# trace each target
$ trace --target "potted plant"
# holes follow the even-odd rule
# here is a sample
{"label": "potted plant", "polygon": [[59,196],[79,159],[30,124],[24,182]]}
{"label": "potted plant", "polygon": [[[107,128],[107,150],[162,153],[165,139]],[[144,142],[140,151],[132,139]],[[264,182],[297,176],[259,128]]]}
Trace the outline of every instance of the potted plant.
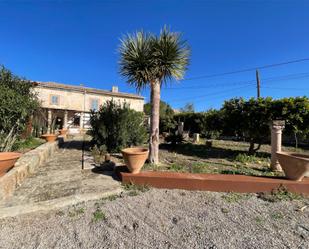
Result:
{"label": "potted plant", "polygon": [[13,168],[15,163],[22,154],[21,153],[11,152],[0,152],[0,176],[4,175],[4,174],[12,168]]}
{"label": "potted plant", "polygon": [[57,137],[57,135],[55,133],[56,127],[55,122],[56,124],[56,118],[53,118],[52,121],[49,133],[46,133],[41,136],[42,138],[46,140],[46,142],[52,142],[56,141]]}
{"label": "potted plant", "polygon": [[140,147],[133,147],[131,148],[126,148],[121,151],[126,165],[131,173],[134,174],[135,174],[139,173],[144,164],[148,157],[149,151],[148,149]]}
{"label": "potted plant", "polygon": [[59,130],[61,136],[66,136],[67,132],[67,129],[65,128],[63,128]]}
{"label": "potted plant", "polygon": [[276,153],[279,162],[287,178],[293,180],[300,181],[305,177],[309,177],[309,157],[308,155],[292,152],[285,152],[281,151]]}

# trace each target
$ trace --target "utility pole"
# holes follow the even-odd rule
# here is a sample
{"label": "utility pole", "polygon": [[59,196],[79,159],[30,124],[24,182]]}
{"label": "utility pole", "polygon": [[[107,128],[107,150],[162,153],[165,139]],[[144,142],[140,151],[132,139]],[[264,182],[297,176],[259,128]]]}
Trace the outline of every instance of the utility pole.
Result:
{"label": "utility pole", "polygon": [[256,70],[256,75],[257,89],[257,98],[261,97],[260,96],[260,83],[259,72],[260,71]]}

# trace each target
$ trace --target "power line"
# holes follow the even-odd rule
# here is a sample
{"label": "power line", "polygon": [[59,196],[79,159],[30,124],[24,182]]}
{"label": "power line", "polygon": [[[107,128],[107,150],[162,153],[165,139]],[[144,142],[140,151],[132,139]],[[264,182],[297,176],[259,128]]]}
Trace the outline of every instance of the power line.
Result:
{"label": "power line", "polygon": [[[251,81],[244,81],[225,83],[219,83],[209,84],[205,86],[201,86],[195,85],[188,87],[179,87],[163,88],[166,90],[171,90],[196,89],[207,89],[210,87],[228,87],[236,85],[241,85],[250,83],[254,83],[257,81],[253,80],[249,80]],[[302,73],[290,74],[286,75],[276,76],[277,77],[262,78],[263,82],[271,82],[289,80],[296,79],[305,78],[309,77],[309,72],[304,72]]]}
{"label": "power line", "polygon": [[309,88],[291,88],[287,87],[289,88],[281,87],[272,87],[262,86],[262,88],[273,89],[288,90],[303,90],[301,91],[306,90],[308,90],[309,92]]}
{"label": "power line", "polygon": [[189,98],[183,99],[185,98],[177,99],[179,98],[175,99],[168,99],[168,101],[178,102],[186,100],[184,101],[192,101],[193,97],[194,99],[194,100],[202,98],[206,98],[207,97],[216,95],[228,92],[233,92],[233,91],[245,88],[252,86],[255,86],[255,83],[252,84],[248,84],[244,86],[239,87],[225,90],[226,91],[220,91],[214,92],[207,94],[205,94],[197,96],[193,96]]}
{"label": "power line", "polygon": [[195,85],[186,87],[167,87],[163,89],[166,90],[175,90],[192,89],[206,89],[210,87],[219,87],[217,86],[224,87],[229,87],[235,85],[239,85],[251,83],[255,83],[254,79],[249,81],[241,81],[229,83],[218,83],[208,84],[204,86]]}
{"label": "power line", "polygon": [[288,61],[277,63],[260,66],[240,70],[225,72],[216,74],[204,75],[188,78],[186,78],[180,81],[186,81],[200,79],[206,78],[210,78],[228,75],[246,72],[258,70],[256,69],[262,69],[276,67],[285,65],[289,64],[298,63],[306,61],[309,61],[309,58],[304,58],[300,59]]}
{"label": "power line", "polygon": [[[183,99],[184,98],[174,99],[169,99],[168,101],[178,102],[185,101],[190,101],[202,98],[206,98],[210,96],[215,96],[226,93],[227,92],[233,92],[233,91],[257,85],[255,81],[248,81],[246,85],[240,87],[223,90],[206,94],[202,95],[193,96],[189,98]],[[286,80],[288,80],[300,78],[307,78],[309,77],[309,73],[301,73],[299,74],[295,74],[287,75],[287,78],[284,79],[284,76],[267,78],[269,80],[265,82],[274,81],[278,78],[280,78],[281,81]],[[261,88],[275,89],[290,90],[309,90],[309,89],[303,88],[284,88],[268,86],[261,85]],[[297,75],[302,75],[299,77],[294,77]],[[291,76],[294,76],[292,79]],[[242,82],[245,83],[247,82]]]}

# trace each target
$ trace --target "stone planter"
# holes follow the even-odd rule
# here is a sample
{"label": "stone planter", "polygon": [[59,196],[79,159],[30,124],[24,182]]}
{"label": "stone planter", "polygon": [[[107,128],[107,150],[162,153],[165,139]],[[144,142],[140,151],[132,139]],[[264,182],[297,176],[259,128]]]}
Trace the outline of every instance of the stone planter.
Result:
{"label": "stone planter", "polygon": [[4,174],[12,168],[13,168],[15,163],[22,154],[21,153],[9,152],[0,152],[0,176],[4,175]]}
{"label": "stone planter", "polygon": [[66,136],[67,132],[67,129],[63,129],[59,130],[61,136]]}
{"label": "stone planter", "polygon": [[43,134],[41,137],[47,141],[45,142],[52,142],[56,141],[57,137],[57,135],[53,134]]}
{"label": "stone planter", "polygon": [[134,148],[128,148],[124,149],[121,151],[126,165],[131,173],[134,174],[135,174],[139,173],[144,164],[148,157],[149,151],[148,149],[144,148],[136,147],[132,147]]}
{"label": "stone planter", "polygon": [[307,155],[291,152],[277,152],[276,154],[279,162],[287,178],[292,180],[301,181],[305,176],[309,177],[309,155]]}

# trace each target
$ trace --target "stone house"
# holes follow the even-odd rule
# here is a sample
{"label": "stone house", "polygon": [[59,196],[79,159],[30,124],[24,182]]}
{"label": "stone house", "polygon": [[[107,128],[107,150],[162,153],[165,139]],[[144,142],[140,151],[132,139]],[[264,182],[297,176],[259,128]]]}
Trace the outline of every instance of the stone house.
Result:
{"label": "stone house", "polygon": [[90,128],[89,124],[90,114],[90,110],[98,110],[100,106],[108,100],[113,100],[121,104],[126,102],[129,106],[129,107],[137,111],[143,111],[144,101],[144,97],[139,95],[119,92],[118,87],[114,86],[111,91],[71,85],[62,84],[51,82],[33,82],[35,86],[34,89],[41,103],[42,109],[41,115],[45,121],[48,131],[53,124],[59,129],[63,128],[68,129],[69,133],[79,133]]}

